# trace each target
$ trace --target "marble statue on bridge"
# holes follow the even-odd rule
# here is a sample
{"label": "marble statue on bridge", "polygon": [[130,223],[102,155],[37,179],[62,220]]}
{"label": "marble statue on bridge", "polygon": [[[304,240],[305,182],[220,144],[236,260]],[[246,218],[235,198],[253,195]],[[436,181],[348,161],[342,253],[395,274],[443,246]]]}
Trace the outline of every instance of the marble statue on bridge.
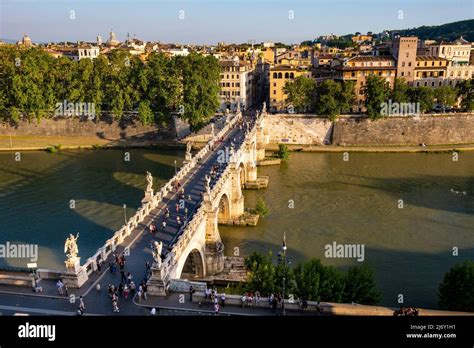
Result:
{"label": "marble statue on bridge", "polygon": [[152,191],[153,189],[153,178],[150,172],[147,171],[146,179],[147,181],[147,186],[146,191]]}
{"label": "marble statue on bridge", "polygon": [[154,265],[156,268],[160,268],[162,263],[161,255],[163,246],[161,240],[160,242],[154,241],[152,245],[152,251],[154,263]]}
{"label": "marble statue on bridge", "polygon": [[191,151],[192,149],[192,142],[187,142],[186,146],[186,150],[185,159],[187,161],[191,161],[192,157]]}
{"label": "marble statue on bridge", "polygon": [[211,191],[210,187],[210,184],[211,180],[210,176],[206,175],[205,178],[206,182],[205,186],[206,192],[209,196]]}
{"label": "marble statue on bridge", "polygon": [[67,238],[65,242],[64,251],[66,254],[67,259],[66,264],[66,266],[74,266],[77,260],[78,250],[77,241],[79,237],[79,231],[76,236],[72,234]]}

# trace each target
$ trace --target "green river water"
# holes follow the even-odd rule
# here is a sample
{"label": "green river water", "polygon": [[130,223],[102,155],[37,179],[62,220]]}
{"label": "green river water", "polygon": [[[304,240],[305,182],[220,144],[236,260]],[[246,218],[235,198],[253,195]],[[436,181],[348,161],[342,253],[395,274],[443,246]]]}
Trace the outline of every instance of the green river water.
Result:
{"label": "green river water", "polygon": [[[435,308],[438,285],[446,271],[457,262],[474,258],[474,152],[460,153],[459,161],[453,162],[451,154],[398,154],[352,153],[346,162],[340,153],[292,153],[288,162],[281,165],[259,168],[259,175],[268,175],[271,179],[267,190],[245,191],[245,205],[252,208],[259,197],[263,197],[271,212],[257,226],[244,228],[219,227],[228,256],[237,251],[243,256],[255,251],[278,253],[283,235],[286,231],[289,259],[294,263],[314,257],[322,258],[323,262],[344,269],[358,262],[353,259],[329,259],[324,256],[324,246],[335,242],[339,244],[364,244],[365,260],[374,266],[377,283],[383,293],[383,305],[397,306],[397,295],[403,293],[406,305]],[[61,269],[64,265],[64,241],[68,234],[80,232],[79,252],[85,262],[123,223],[124,215],[123,204],[127,204],[126,216],[131,216],[138,207],[145,187],[145,171],[149,170],[155,177],[155,190],[174,174],[174,159],[180,163],[185,155],[181,151],[145,150],[127,150],[131,155],[130,162],[124,162],[124,150],[65,151],[52,154],[44,152],[23,152],[20,162],[14,161],[14,153],[0,153],[0,243],[35,243],[39,245],[39,267]],[[0,266],[25,267],[27,261],[19,259],[0,259]],[[453,256],[452,247],[459,247],[459,256]],[[71,199],[75,201],[75,209],[70,208]],[[399,200],[403,200],[403,209],[398,208]]]}

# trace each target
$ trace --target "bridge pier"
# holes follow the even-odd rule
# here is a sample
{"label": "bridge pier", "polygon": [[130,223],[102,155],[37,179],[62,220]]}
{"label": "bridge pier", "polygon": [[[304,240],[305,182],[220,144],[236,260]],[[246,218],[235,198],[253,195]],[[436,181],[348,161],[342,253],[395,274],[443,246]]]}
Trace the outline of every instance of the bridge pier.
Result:
{"label": "bridge pier", "polygon": [[151,269],[151,275],[147,282],[147,291],[150,295],[157,296],[167,296],[168,292],[169,282],[169,278],[167,274],[163,271],[163,267],[157,267],[153,266]]}
{"label": "bridge pier", "polygon": [[220,273],[224,268],[224,246],[221,239],[218,229],[218,219],[219,207],[213,208],[211,203],[209,200],[206,213],[206,229],[205,252],[206,275],[214,275]]}

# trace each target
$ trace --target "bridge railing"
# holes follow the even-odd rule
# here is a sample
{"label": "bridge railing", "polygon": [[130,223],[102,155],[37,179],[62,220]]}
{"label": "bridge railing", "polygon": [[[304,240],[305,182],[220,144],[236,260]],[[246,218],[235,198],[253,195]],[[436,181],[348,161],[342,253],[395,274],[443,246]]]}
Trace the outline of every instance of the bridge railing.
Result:
{"label": "bridge railing", "polygon": [[[163,263],[164,268],[167,275],[172,267],[176,264],[182,253],[196,232],[198,226],[202,221],[206,214],[205,207],[202,203],[204,201],[200,200],[199,206],[189,222],[186,223],[171,242],[172,248],[167,255]],[[230,176],[233,167],[228,162],[228,164],[211,189],[210,196],[211,200],[215,199]],[[256,124],[254,124],[251,131],[246,136],[235,153],[235,158],[239,157],[243,146],[246,140],[253,136],[256,131]],[[219,139],[225,134],[225,130],[221,135],[217,134],[217,139]]]}
{"label": "bridge railing", "polygon": [[[166,183],[162,187],[152,198],[149,202],[144,203],[128,221],[118,230],[114,234],[111,238],[106,241],[102,247],[98,248],[95,254],[88,258],[82,267],[88,275],[97,270],[97,265],[107,262],[109,255],[115,251],[117,247],[123,243],[123,242],[139,224],[143,222],[150,212],[157,207],[159,203],[168,193],[173,191],[174,184],[180,181],[195,167],[197,163],[205,157],[208,153],[212,151],[213,146],[242,118],[242,114],[239,113],[232,117],[229,121],[218,133],[214,135],[202,149],[187,163]],[[184,239],[188,239],[192,237],[186,231],[193,228],[201,219],[204,212],[203,207],[199,207],[191,220],[186,226],[186,230],[178,235],[177,243]],[[170,258],[173,253],[168,254]],[[180,249],[173,252],[182,251]],[[164,263],[168,262],[165,259]]]}

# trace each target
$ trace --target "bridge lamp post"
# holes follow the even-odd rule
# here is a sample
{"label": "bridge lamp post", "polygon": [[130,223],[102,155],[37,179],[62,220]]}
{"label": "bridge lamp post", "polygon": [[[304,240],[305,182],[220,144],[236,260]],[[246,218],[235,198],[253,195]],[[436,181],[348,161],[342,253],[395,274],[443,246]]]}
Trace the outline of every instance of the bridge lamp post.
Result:
{"label": "bridge lamp post", "polygon": [[123,204],[124,220],[125,226],[127,223],[126,208],[127,208],[126,204]]}
{"label": "bridge lamp post", "polygon": [[284,232],[282,247],[282,253],[283,271],[283,275],[282,294],[282,314],[284,315],[286,314],[285,307],[285,295],[286,275],[286,268],[287,264],[286,253],[287,248],[286,241],[286,233]]}

